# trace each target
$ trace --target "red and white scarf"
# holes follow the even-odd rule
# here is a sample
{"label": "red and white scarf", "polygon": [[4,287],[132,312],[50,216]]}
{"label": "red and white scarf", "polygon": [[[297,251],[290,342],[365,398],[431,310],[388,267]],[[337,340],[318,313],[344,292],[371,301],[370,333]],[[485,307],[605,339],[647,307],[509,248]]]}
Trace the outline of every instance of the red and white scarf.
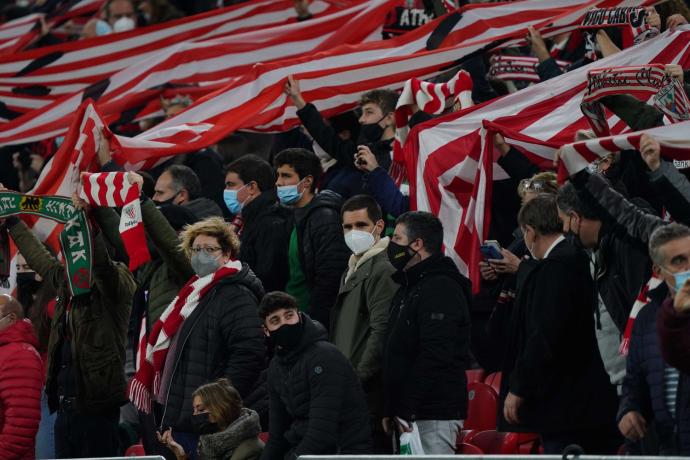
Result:
{"label": "red and white scarf", "polygon": [[151,260],[146,242],[145,231],[143,223],[139,198],[141,193],[140,185],[130,183],[125,172],[113,172],[109,173],[86,173],[82,174],[83,186],[80,196],[90,204],[103,207],[122,207],[119,228],[122,240],[129,257],[129,268],[133,271],[143,264]]}
{"label": "red and white scarf", "polygon": [[443,83],[432,83],[414,78],[406,81],[401,94],[398,100],[395,112],[396,130],[393,148],[393,162],[390,169],[390,175],[399,187],[406,177],[403,148],[409,129],[408,123],[413,114],[412,106],[416,104],[421,111],[433,115],[441,114],[446,108],[448,100],[453,104],[458,101],[462,109],[473,105],[471,94],[473,85],[470,75],[466,71],[460,70],[450,81]]}
{"label": "red and white scarf", "polygon": [[193,276],[180,291],[153,326],[148,338],[141,336],[140,350],[144,350],[145,342],[145,353],[139,353],[137,360],[137,370],[128,387],[128,397],[139,410],[150,413],[152,396],[157,394],[160,390],[161,382],[161,375],[172,339],[179,330],[185,320],[192,314],[203,298],[218,282],[227,277],[236,275],[242,268],[241,261],[231,260],[213,273],[203,277]]}
{"label": "red and white scarf", "polygon": [[641,66],[617,67],[591,70],[588,74],[588,87],[581,104],[581,110],[588,119],[597,137],[604,137],[610,135],[609,128],[606,119],[604,108],[599,101],[603,97],[613,95],[631,94],[637,97],[646,98],[654,95],[654,105],[666,115],[673,122],[677,122],[690,119],[690,103],[682,85],[679,80],[665,75],[663,64],[649,64]]}
{"label": "red and white scarf", "polygon": [[[489,76],[503,80],[510,80],[534,82],[540,82],[541,80],[536,69],[539,62],[538,58],[526,56],[518,56],[498,55],[492,58],[492,63],[489,70]],[[564,73],[567,67],[572,63],[565,61],[557,60],[556,63]]]}
{"label": "red and white scarf", "polygon": [[626,326],[619,350],[620,354],[627,355],[629,351],[630,341],[635,320],[642,308],[648,304],[651,300],[647,294],[657,288],[663,281],[659,278],[653,275],[641,290],[633,305],[631,312],[627,321]]}

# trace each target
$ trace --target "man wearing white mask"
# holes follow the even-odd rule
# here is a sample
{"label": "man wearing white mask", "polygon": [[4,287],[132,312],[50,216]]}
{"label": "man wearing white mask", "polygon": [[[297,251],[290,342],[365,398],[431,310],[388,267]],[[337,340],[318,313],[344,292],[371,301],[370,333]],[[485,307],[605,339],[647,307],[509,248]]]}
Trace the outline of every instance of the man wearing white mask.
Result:
{"label": "man wearing white mask", "polygon": [[340,212],[345,242],[352,252],[347,269],[342,278],[337,299],[331,314],[330,340],[350,360],[363,386],[368,401],[375,453],[390,453],[391,443],[387,441],[379,422],[383,415],[381,377],[382,358],[391,301],[399,286],[392,279],[395,270],[388,259],[387,252],[389,237],[381,237],[385,226],[380,205],[369,195],[356,195],[345,202]]}

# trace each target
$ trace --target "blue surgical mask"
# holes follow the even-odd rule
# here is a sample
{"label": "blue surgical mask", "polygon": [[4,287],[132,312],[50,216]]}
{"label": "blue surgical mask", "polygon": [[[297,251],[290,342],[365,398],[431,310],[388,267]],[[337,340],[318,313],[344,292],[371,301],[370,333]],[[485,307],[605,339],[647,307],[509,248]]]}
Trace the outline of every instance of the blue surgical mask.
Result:
{"label": "blue surgical mask", "polygon": [[236,215],[240,214],[244,205],[244,202],[239,202],[238,197],[238,192],[244,188],[247,184],[241,188],[237,190],[233,190],[225,189],[223,197],[226,205],[231,214]]}
{"label": "blue surgical mask", "polygon": [[293,204],[301,199],[304,193],[297,190],[299,183],[294,185],[278,186],[277,189],[277,194],[279,201],[283,204],[288,205]]}
{"label": "blue surgical mask", "polygon": [[677,291],[681,289],[686,283],[690,278],[690,270],[686,270],[686,271],[674,273],[675,285],[675,290]]}
{"label": "blue surgical mask", "polygon": [[112,29],[108,23],[102,20],[98,20],[96,23],[96,35],[99,36],[107,35],[113,33]]}

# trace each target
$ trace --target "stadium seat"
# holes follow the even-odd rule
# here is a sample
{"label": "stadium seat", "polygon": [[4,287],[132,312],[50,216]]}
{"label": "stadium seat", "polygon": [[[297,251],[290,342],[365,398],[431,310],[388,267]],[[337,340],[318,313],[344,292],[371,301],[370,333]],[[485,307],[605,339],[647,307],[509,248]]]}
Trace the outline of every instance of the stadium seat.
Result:
{"label": "stadium seat", "polygon": [[269,437],[269,433],[267,432],[260,432],[258,436],[259,438],[264,444],[268,442]]}
{"label": "stadium seat", "polygon": [[542,450],[541,439],[539,435],[535,433],[517,433],[518,439],[518,450],[520,455],[540,454]]}
{"label": "stadium seat", "polygon": [[482,430],[461,430],[458,434],[456,441],[456,444],[467,443],[471,443],[472,438]]}
{"label": "stadium seat", "polygon": [[468,414],[463,427],[468,430],[496,430],[497,401],[497,395],[492,387],[482,382],[475,382],[468,385]]}
{"label": "stadium seat", "polygon": [[497,372],[487,375],[483,382],[491,386],[495,391],[497,395],[500,394],[500,389],[502,373],[501,372]]}
{"label": "stadium seat", "polygon": [[471,444],[465,443],[461,443],[456,446],[456,455],[484,455],[484,452],[478,447]]}
{"label": "stadium seat", "polygon": [[127,457],[133,457],[143,456],[147,455],[142,444],[136,444],[131,446],[125,451],[124,456]]}
{"label": "stadium seat", "polygon": [[485,375],[486,375],[484,369],[479,368],[477,369],[470,369],[466,370],[466,376],[468,385],[469,384],[475,382],[480,382],[484,381]]}
{"label": "stadium seat", "polygon": [[479,448],[487,455],[511,455],[518,454],[518,434],[510,432],[500,432],[492,430],[488,430],[477,434],[472,439],[471,444]]}

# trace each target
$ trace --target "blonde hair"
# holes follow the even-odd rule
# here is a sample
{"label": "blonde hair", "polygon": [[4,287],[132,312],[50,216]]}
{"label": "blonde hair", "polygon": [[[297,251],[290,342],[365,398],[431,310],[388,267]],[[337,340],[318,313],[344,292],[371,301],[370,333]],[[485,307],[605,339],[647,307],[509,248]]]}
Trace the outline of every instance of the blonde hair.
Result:
{"label": "blonde hair", "polygon": [[191,257],[191,249],[195,239],[200,235],[204,235],[216,238],[224,254],[230,254],[231,258],[236,259],[239,257],[240,245],[239,239],[235,233],[223,219],[219,217],[210,217],[193,224],[185,226],[181,235],[181,242],[180,246],[188,258]]}
{"label": "blonde hair", "polygon": [[557,174],[549,171],[544,172],[540,172],[528,179],[521,180],[518,186],[518,194],[520,198],[524,198],[526,192],[546,193],[556,195],[558,192]]}
{"label": "blonde hair", "polygon": [[221,430],[225,429],[231,424],[240,416],[243,404],[240,394],[231,384],[229,380],[224,378],[220,378],[214,382],[203,385],[194,391],[192,395],[193,398],[198,396],[202,401],[205,408],[213,417]]}

